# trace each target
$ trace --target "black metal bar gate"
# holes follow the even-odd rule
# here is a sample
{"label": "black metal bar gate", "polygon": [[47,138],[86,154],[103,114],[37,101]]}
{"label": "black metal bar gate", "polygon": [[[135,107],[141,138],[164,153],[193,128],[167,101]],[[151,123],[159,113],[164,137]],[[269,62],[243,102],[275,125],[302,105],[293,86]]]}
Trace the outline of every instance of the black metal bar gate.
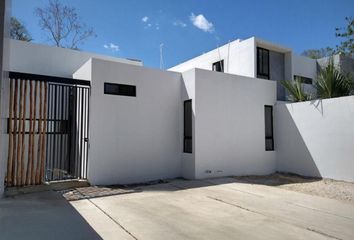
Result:
{"label": "black metal bar gate", "polygon": [[45,180],[49,181],[76,178],[87,179],[88,142],[88,122],[89,100],[90,88],[86,86],[81,86],[53,83],[49,83],[48,90],[48,105],[47,126],[46,157]]}
{"label": "black metal bar gate", "polygon": [[[15,157],[11,154],[9,148],[9,169],[11,169],[11,178],[7,176],[7,185],[14,186],[39,184],[43,181],[49,181],[80,178],[81,179],[87,179],[88,158],[89,116],[90,81],[30,74],[14,72],[10,72],[9,80],[16,83],[11,85],[11,103],[10,110],[15,109],[14,114],[9,115],[9,141],[15,146],[11,153],[15,153]],[[36,174],[36,167],[41,170],[40,174]],[[29,96],[27,93],[27,85],[31,90]],[[21,159],[16,154],[16,150],[21,153]],[[23,105],[27,105],[30,101],[30,107],[26,109]],[[20,136],[20,142],[16,142],[17,136]],[[20,97],[16,96],[19,88]],[[34,85],[34,94],[31,92]],[[29,156],[25,157],[27,150]],[[15,128],[18,126],[24,126],[21,128]],[[28,147],[25,146],[28,139]],[[38,153],[35,151],[38,145]],[[32,155],[37,154],[37,158]],[[18,150],[19,145],[22,149]],[[44,94],[41,92],[44,88]],[[37,98],[37,92],[40,93]],[[21,88],[18,87],[20,82]],[[43,167],[39,166],[43,163]],[[37,179],[39,175],[41,179]],[[39,82],[39,89],[37,86]]]}

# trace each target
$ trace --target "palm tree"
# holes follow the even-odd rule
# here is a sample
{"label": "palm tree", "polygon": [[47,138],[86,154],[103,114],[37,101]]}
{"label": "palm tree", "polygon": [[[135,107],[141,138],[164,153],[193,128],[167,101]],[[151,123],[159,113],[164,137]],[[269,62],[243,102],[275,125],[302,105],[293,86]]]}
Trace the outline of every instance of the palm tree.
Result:
{"label": "palm tree", "polygon": [[300,78],[296,78],[294,81],[290,81],[286,80],[281,81],[281,83],[285,89],[289,92],[289,100],[296,102],[307,101],[305,100],[310,100],[310,96],[307,94],[305,92]]}
{"label": "palm tree", "polygon": [[317,91],[317,98],[332,98],[337,97],[346,96],[350,95],[353,90],[354,83],[351,77],[347,75],[342,74],[339,70],[334,67],[333,59],[330,59],[329,64],[325,68],[321,69],[316,82],[315,87]]}

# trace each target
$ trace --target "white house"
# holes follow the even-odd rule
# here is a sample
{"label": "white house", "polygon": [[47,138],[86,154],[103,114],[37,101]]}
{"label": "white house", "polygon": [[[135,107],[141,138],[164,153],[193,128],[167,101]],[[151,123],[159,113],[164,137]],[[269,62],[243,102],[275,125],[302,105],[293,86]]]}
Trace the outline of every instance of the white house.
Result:
{"label": "white house", "polygon": [[286,94],[284,89],[279,82],[285,80],[291,80],[295,77],[301,77],[306,84],[311,84],[317,75],[317,64],[316,60],[294,54],[291,49],[272,43],[254,37],[244,40],[238,39],[211,51],[168,69],[172,71],[183,72],[193,68],[197,68],[222,72],[249,77],[273,80],[277,82],[277,100],[285,100]]}
{"label": "white house", "polygon": [[[93,184],[121,184],[143,182],[152,180],[181,177],[191,179],[250,174],[262,175],[272,173],[278,170],[313,176],[319,176],[354,181],[354,174],[348,172],[354,165],[349,158],[354,155],[354,150],[347,145],[338,146],[334,155],[341,156],[340,165],[333,164],[318,150],[320,146],[316,144],[303,143],[303,139],[314,142],[319,135],[325,139],[326,131],[311,131],[313,125],[321,123],[325,126],[329,124],[328,120],[344,116],[344,123],[354,118],[354,111],[335,110],[330,118],[318,116],[310,103],[301,106],[308,116],[317,115],[307,119],[300,113],[292,112],[292,106],[276,100],[284,100],[286,95],[278,81],[299,76],[307,83],[311,83],[317,73],[317,61],[294,55],[291,49],[254,38],[244,40],[237,40],[174,67],[168,71],[146,68],[140,61],[108,57],[66,49],[51,47],[11,40],[9,63],[10,78],[4,81],[2,95],[3,105],[1,133],[1,158],[3,162],[12,160],[11,173],[26,178],[21,185],[27,185],[28,176],[20,169],[27,169],[33,164],[43,171],[43,180],[73,178],[86,178]],[[331,134],[337,139],[342,137],[344,125],[331,128]],[[30,142],[35,142],[33,149],[44,153],[38,157],[31,158]],[[350,143],[354,143],[354,131],[345,131],[345,139]],[[38,101],[34,119],[30,111],[34,99]],[[37,96],[32,98],[25,88],[38,89]],[[345,103],[347,108],[354,105],[354,98],[349,96]],[[297,151],[309,153],[300,155],[302,159],[296,165]],[[24,103],[14,110],[15,100]],[[14,130],[10,123],[25,130]],[[332,109],[332,104],[326,102],[322,105]],[[17,96],[16,89],[25,96]],[[314,171],[306,171],[311,165]],[[296,151],[289,151],[294,145]],[[37,88],[36,81],[43,90]],[[37,131],[31,130],[32,124]],[[40,168],[42,158],[44,166]],[[24,152],[19,156],[16,152]],[[323,146],[330,144],[326,141]],[[41,123],[44,127],[40,130]]]}

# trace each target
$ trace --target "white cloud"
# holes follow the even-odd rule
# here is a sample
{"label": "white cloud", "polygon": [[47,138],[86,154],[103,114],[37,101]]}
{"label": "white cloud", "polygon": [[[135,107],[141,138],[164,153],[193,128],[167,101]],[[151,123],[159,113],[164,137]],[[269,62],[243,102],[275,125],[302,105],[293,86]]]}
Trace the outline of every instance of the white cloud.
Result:
{"label": "white cloud", "polygon": [[146,23],[149,19],[149,17],[145,16],[141,19],[141,21]]}
{"label": "white cloud", "polygon": [[190,18],[190,20],[194,26],[206,32],[212,33],[214,31],[214,27],[213,23],[208,21],[204,16],[203,14],[195,15],[193,14],[195,13],[191,13]]}
{"label": "white cloud", "polygon": [[187,24],[179,20],[177,20],[173,22],[174,27],[175,26],[178,26],[183,28],[187,26]]}
{"label": "white cloud", "polygon": [[120,50],[119,46],[113,43],[108,43],[110,44],[105,44],[102,46],[106,49],[109,49],[115,52],[119,51]]}

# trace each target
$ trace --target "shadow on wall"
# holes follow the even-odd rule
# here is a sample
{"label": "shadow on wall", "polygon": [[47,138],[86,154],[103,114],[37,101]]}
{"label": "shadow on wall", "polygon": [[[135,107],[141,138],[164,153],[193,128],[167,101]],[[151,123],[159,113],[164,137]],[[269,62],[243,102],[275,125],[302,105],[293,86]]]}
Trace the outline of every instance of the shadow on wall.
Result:
{"label": "shadow on wall", "polygon": [[[303,176],[318,177],[322,177],[318,168],[294,120],[289,109],[285,104],[280,104],[276,106],[276,111],[275,116],[276,122],[275,127],[276,125],[275,134],[276,134],[275,145],[277,152],[277,171],[284,172],[294,173],[299,174]],[[321,114],[323,114],[322,104],[320,102],[315,108],[320,111]]]}

